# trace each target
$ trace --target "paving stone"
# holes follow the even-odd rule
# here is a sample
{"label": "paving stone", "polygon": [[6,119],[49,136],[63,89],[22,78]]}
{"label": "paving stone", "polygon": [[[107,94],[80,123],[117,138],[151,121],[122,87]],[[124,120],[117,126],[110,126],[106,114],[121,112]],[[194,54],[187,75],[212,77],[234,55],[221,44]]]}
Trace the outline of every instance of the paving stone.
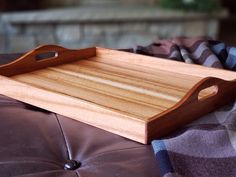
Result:
{"label": "paving stone", "polygon": [[25,33],[30,34],[28,35],[35,34],[44,34],[53,33],[54,31],[54,26],[49,24],[41,24],[37,25],[26,25],[25,29]]}
{"label": "paving stone", "polygon": [[114,24],[105,24],[99,25],[99,26],[105,34],[115,35],[121,32],[122,30],[122,24],[118,23]]}
{"label": "paving stone", "polygon": [[204,36],[206,35],[206,27],[207,29],[206,25],[207,25],[206,21],[193,21],[191,22],[185,22],[184,27],[184,32],[185,36],[189,37]]}
{"label": "paving stone", "polygon": [[140,22],[136,23],[127,23],[123,24],[121,30],[124,32],[135,32],[133,33],[138,32],[146,32],[148,28],[148,24],[144,22]]}
{"label": "paving stone", "polygon": [[6,36],[4,34],[0,34],[0,53],[4,53],[5,52],[7,48],[6,43]]}
{"label": "paving stone", "polygon": [[88,47],[97,46],[106,47],[107,45],[105,38],[105,36],[103,35],[98,35],[94,36],[90,35],[90,36],[88,35],[86,36],[84,36],[79,43],[79,45],[81,48]]}
{"label": "paving stone", "polygon": [[78,49],[81,47],[79,46],[80,42],[78,41],[72,41],[74,42],[70,42],[56,43],[56,44],[69,49]]}
{"label": "paving stone", "polygon": [[88,36],[99,36],[104,34],[105,32],[104,28],[101,27],[101,25],[95,24],[86,24],[84,25],[83,26],[83,35]]}
{"label": "paving stone", "polygon": [[104,42],[103,42],[106,47],[111,48],[118,48],[118,42],[120,39],[122,35],[122,34],[113,35],[109,34],[106,34],[104,37]]}
{"label": "paving stone", "polygon": [[162,23],[158,23],[152,24],[149,26],[149,29],[150,33],[151,33],[157,36],[161,39],[174,38],[172,37],[183,36],[184,34],[184,28],[182,24],[181,23],[167,22],[163,23],[162,21]]}
{"label": "paving stone", "polygon": [[6,47],[6,38],[4,25],[3,22],[2,24],[0,20],[0,52],[3,53],[5,51]]}
{"label": "paving stone", "polygon": [[15,35],[13,36],[9,36],[8,41],[9,48],[8,48],[7,52],[13,52],[11,53],[18,52],[25,52],[33,49],[37,46],[36,45],[35,37],[31,35],[32,36],[28,35]]}
{"label": "paving stone", "polygon": [[216,20],[210,20],[207,25],[206,35],[213,38],[213,39],[217,39],[219,30],[219,22]]}
{"label": "paving stone", "polygon": [[20,24],[15,25],[13,24],[8,24],[9,26],[8,25],[7,30],[8,32],[6,33],[11,34],[16,34],[14,35],[24,34],[25,32],[25,26]]}
{"label": "paving stone", "polygon": [[146,33],[142,33],[136,34],[132,33],[130,34],[126,33],[128,34],[123,34],[115,44],[114,42],[114,47],[117,48],[128,48],[133,47],[137,45],[144,45],[144,46],[149,44],[153,42],[153,41],[157,39],[158,38],[154,35]]}
{"label": "paving stone", "polygon": [[39,45],[51,44],[55,44],[56,42],[55,35],[52,33],[47,33],[43,34],[38,34],[35,36],[36,44]]}
{"label": "paving stone", "polygon": [[68,42],[71,42],[80,40],[81,36],[81,32],[80,25],[76,24],[61,24],[56,27],[56,32],[55,30],[56,37],[58,42],[63,42],[61,43],[66,42],[64,43]]}

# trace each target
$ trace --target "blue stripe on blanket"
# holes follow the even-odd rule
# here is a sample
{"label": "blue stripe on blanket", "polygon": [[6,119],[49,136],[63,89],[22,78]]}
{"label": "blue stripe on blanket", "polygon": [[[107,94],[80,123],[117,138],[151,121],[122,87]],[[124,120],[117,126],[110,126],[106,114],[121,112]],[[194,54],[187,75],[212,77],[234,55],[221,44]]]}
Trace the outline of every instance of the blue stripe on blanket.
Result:
{"label": "blue stripe on blanket", "polygon": [[226,47],[224,43],[218,43],[220,44],[212,45],[211,47],[212,51],[216,54],[219,55],[221,51],[225,49],[225,47]]}
{"label": "blue stripe on blanket", "polygon": [[152,145],[155,155],[156,159],[158,163],[161,175],[162,176],[163,176],[168,173],[173,173],[174,171],[174,170],[171,164],[169,157],[168,152],[164,143],[164,141],[160,140],[154,140],[153,142],[152,140]]}
{"label": "blue stripe on blanket", "polygon": [[229,49],[229,53],[226,61],[225,64],[227,67],[227,68],[232,69],[236,66],[236,48],[234,47],[233,47]]}

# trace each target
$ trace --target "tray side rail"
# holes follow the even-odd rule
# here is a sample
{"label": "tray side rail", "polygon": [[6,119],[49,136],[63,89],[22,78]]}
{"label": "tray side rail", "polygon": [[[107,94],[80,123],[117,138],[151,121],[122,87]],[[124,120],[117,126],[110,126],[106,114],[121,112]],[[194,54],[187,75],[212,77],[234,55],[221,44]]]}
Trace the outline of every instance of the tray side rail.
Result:
{"label": "tray side rail", "polygon": [[59,46],[53,45],[42,45],[31,51],[27,53],[18,59],[10,63],[3,65],[0,66],[0,75],[7,76],[11,76],[25,73],[48,67],[56,66],[57,65],[64,64],[76,61],[80,59],[85,59],[96,56],[96,48],[94,47],[76,50],[70,50]]}

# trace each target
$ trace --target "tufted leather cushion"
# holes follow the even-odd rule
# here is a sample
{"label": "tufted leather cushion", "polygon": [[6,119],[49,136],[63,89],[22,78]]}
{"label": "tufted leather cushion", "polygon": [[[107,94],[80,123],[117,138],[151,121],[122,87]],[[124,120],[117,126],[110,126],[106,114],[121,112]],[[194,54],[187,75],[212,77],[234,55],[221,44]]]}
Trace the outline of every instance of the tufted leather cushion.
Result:
{"label": "tufted leather cushion", "polygon": [[[102,130],[44,110],[25,104],[4,96],[0,96],[0,140],[1,144],[0,149],[0,176],[6,177],[10,176],[31,177],[114,177],[157,177],[159,173],[157,168],[152,150],[149,145],[143,145]],[[74,162],[69,160],[76,160],[78,163],[75,169],[64,169],[64,166]],[[6,55],[0,55],[1,62],[12,58]]]}

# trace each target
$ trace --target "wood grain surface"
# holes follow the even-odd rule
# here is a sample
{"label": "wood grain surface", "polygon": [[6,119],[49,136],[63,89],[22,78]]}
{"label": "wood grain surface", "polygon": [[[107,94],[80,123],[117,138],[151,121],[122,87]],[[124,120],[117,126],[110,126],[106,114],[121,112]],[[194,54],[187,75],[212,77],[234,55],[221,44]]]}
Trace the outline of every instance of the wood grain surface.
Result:
{"label": "wood grain surface", "polygon": [[[29,53],[12,63],[6,65],[0,66],[0,84],[4,86],[1,88],[0,93],[28,103],[69,117],[126,137],[142,143],[149,143],[152,139],[163,136],[191,121],[233,100],[236,95],[236,81],[225,81],[221,79],[229,80],[236,79],[236,74],[233,72],[170,61],[123,52],[100,48],[90,48],[79,50],[70,50],[56,46],[42,46]],[[37,55],[53,51],[57,54],[55,56],[38,61]],[[217,77],[222,79],[213,78]]]}

